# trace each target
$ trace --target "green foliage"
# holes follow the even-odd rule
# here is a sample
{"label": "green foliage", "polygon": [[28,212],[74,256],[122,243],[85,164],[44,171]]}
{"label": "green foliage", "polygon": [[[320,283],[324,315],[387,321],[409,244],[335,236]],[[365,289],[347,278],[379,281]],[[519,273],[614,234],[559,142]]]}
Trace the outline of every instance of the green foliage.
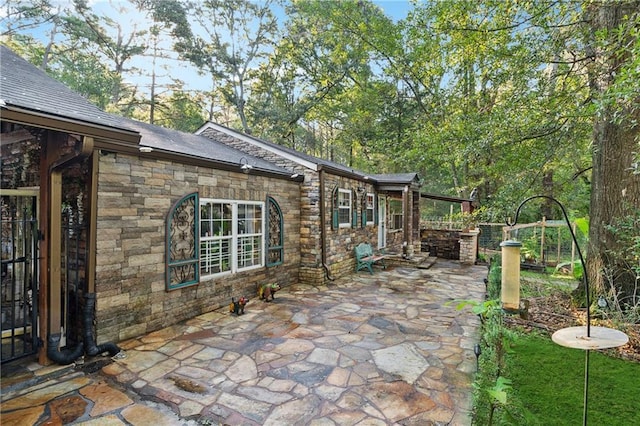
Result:
{"label": "green foliage", "polygon": [[511,400],[512,389],[510,380],[505,376],[507,356],[510,351],[511,345],[514,338],[514,333],[504,326],[504,315],[498,300],[488,300],[484,302],[464,301],[457,304],[457,309],[463,309],[470,305],[474,313],[480,316],[482,325],[480,346],[481,354],[478,359],[479,367],[474,384],[473,424],[501,424],[505,421],[513,421],[516,411]]}
{"label": "green foliage", "polygon": [[[51,72],[102,106],[107,99],[110,110],[139,117],[157,102],[147,90],[126,83],[143,72],[132,67],[133,60],[164,55],[193,63],[215,86],[199,89],[196,97],[207,99],[214,119],[306,153],[343,163],[370,173],[418,171],[428,192],[463,196],[476,186],[491,221],[503,221],[524,196],[534,193],[561,194],[579,217],[588,213],[591,184],[592,122],[596,114],[616,105],[612,120],[623,123],[636,112],[638,31],[637,16],[616,30],[598,31],[594,46],[612,45],[612,56],[622,59],[614,82],[602,96],[593,97],[588,77],[598,71],[591,66],[591,30],[583,17],[600,3],[562,1],[553,3],[511,0],[469,1],[447,0],[411,3],[405,19],[393,20],[377,4],[367,0],[324,1],[316,0],[253,2],[245,0],[193,2],[179,0],[112,2],[113,8],[137,7],[153,21],[148,27],[126,26],[98,12],[104,10],[87,1],[71,2],[56,15],[49,1],[12,2],[3,20],[12,39],[37,27],[40,40],[38,63],[49,61]],[[157,101],[169,99],[181,86],[167,87]],[[161,32],[169,38],[154,46],[151,35]],[[638,174],[638,168],[631,149],[629,168]],[[619,46],[611,41],[628,37],[629,43]],[[58,47],[47,54],[47,45]],[[24,9],[31,3],[40,7]],[[161,52],[149,52],[155,46]],[[531,215],[540,218],[540,210]]]}
{"label": "green foliage", "polygon": [[[508,329],[497,300],[490,300],[483,303],[471,302],[461,302],[457,305],[460,310],[470,305],[482,320],[480,362],[474,385],[473,425],[527,425],[570,424],[582,417],[584,380],[584,351],[567,348],[557,345],[548,337],[534,333]],[[622,425],[638,423],[640,414],[634,408],[634,395],[640,364],[611,358],[599,353],[591,351],[590,379],[589,422],[596,424],[611,424]],[[526,297],[545,297],[559,292],[570,293],[577,283],[564,277],[537,274],[523,271],[521,294]],[[499,275],[497,266],[491,266],[488,288]]]}
{"label": "green foliage", "polygon": [[273,47],[274,38],[278,30],[277,23],[271,7],[273,2],[269,0],[258,3],[245,0],[213,0],[189,4],[187,11],[187,18],[191,23],[192,28],[190,32],[181,32],[174,46],[181,56],[191,62],[203,73],[209,75],[217,84],[216,90],[220,92],[226,104],[232,106],[240,119],[243,131],[251,134],[246,113],[246,105],[250,100],[250,81],[257,76],[255,72],[261,62],[265,61]]}
{"label": "green foliage", "polygon": [[[608,287],[606,296],[609,301],[609,316],[613,316],[620,320],[635,323],[640,321],[640,209],[628,209],[632,212],[624,217],[618,219],[613,223],[605,227],[617,241],[616,248],[608,250],[607,255],[614,259],[603,272],[605,276]],[[616,285],[616,281],[620,280],[625,277],[626,286]]]}
{"label": "green foliage", "polygon": [[507,404],[507,398],[508,392],[512,390],[511,384],[510,380],[501,376],[497,378],[495,385],[487,391],[489,395],[493,398],[493,402],[504,406]]}
{"label": "green foliage", "polygon": [[487,297],[492,300],[496,300],[500,298],[501,294],[501,265],[497,261],[493,261],[490,268],[487,280]]}

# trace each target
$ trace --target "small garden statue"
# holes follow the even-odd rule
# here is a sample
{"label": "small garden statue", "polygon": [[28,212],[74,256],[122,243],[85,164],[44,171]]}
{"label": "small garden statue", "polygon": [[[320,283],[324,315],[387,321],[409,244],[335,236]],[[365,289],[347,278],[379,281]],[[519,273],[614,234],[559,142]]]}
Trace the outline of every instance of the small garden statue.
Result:
{"label": "small garden statue", "polygon": [[264,300],[268,302],[271,296],[271,300],[274,300],[274,296],[277,291],[281,289],[280,285],[276,283],[265,284],[259,285],[258,290],[258,295],[259,299]]}
{"label": "small garden statue", "polygon": [[247,304],[247,300],[243,295],[237,302],[233,297],[230,306],[229,304],[229,309],[230,313],[233,313],[237,315],[241,315],[244,314],[245,305]]}

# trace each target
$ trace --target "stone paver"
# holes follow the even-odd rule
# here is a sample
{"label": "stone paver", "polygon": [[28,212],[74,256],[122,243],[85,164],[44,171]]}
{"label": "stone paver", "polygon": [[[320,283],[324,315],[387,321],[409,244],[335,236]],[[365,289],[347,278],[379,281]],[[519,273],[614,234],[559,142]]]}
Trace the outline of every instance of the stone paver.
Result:
{"label": "stone paver", "polygon": [[[476,362],[472,347],[477,341],[478,318],[469,309],[457,310],[452,300],[483,300],[486,268],[439,260],[430,270],[398,265],[371,275],[364,271],[318,288],[299,284],[282,290],[273,302],[250,300],[244,316],[232,316],[222,309],[120,344],[127,356],[103,367],[99,374],[85,374],[70,369],[66,374],[58,372],[56,376],[31,387],[19,388],[14,383],[2,393],[2,424],[45,424],[119,425],[123,424],[184,425],[210,424],[247,425],[406,425],[470,424],[471,385]],[[44,369],[32,368],[34,376]]]}

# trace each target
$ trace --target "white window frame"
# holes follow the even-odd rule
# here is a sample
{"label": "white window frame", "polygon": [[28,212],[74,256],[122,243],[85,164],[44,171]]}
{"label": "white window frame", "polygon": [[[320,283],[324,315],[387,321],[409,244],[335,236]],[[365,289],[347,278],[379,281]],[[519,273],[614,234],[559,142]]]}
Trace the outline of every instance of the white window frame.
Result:
{"label": "white window frame", "polygon": [[[199,201],[198,217],[201,221],[201,212],[204,205],[209,204],[215,205],[224,204],[230,205],[232,210],[231,219],[231,236],[220,236],[206,235],[204,228],[201,223],[200,248],[201,246],[200,261],[200,274],[201,280],[205,280],[236,273],[260,268],[265,266],[265,250],[266,246],[265,237],[265,203],[260,201],[231,200],[219,199],[201,198]],[[228,241],[229,247],[229,254],[230,268],[224,271],[209,273],[202,266],[208,260],[206,249],[202,244],[211,241]],[[239,206],[252,206],[260,208],[260,218],[253,215],[252,219],[259,222],[259,229],[252,229],[252,232],[246,232],[240,233],[241,227],[239,221]],[[255,239],[259,239],[259,248],[252,252],[257,252],[257,256],[250,254],[247,258],[246,253],[243,259],[240,258],[242,254],[240,247],[243,243],[251,238]],[[252,263],[247,266],[242,266],[247,262]],[[253,263],[252,259],[256,262],[258,263]],[[249,241],[245,244],[249,245]]]}
{"label": "white window frame", "polygon": [[[338,191],[338,222],[340,228],[346,228],[352,226],[352,192],[351,190],[339,188]],[[346,222],[342,222],[344,210],[348,212],[348,213]]]}
{"label": "white window frame", "polygon": [[367,193],[366,196],[366,225],[374,225],[375,223],[375,194],[373,193]]}
{"label": "white window frame", "polygon": [[[389,231],[400,231],[403,229],[404,221],[404,212],[402,208],[402,200],[396,199],[392,199],[388,201],[389,205],[389,225],[388,227]],[[400,209],[395,211],[395,209],[399,205]],[[396,227],[397,223],[395,222],[400,222],[398,227]]]}

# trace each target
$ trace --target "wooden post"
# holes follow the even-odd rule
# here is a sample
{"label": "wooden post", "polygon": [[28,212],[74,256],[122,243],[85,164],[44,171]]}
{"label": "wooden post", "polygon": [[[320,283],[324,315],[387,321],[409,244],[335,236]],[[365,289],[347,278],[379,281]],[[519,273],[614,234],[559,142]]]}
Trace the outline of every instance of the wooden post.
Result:
{"label": "wooden post", "polygon": [[557,255],[556,264],[558,264],[560,263],[561,251],[561,231],[562,227],[558,227],[558,233],[557,240],[558,238],[557,247]]}
{"label": "wooden post", "polygon": [[52,171],[50,176],[50,210],[49,249],[50,263],[49,286],[50,314],[50,333],[60,333],[62,324],[61,299],[62,286],[61,279],[61,262],[62,214],[61,210],[62,200],[62,175],[61,171]]}
{"label": "wooden post", "polygon": [[[39,275],[38,308],[39,316],[38,323],[40,336],[43,344],[38,353],[38,362],[42,365],[48,364],[47,351],[47,338],[49,331],[49,325],[48,321],[49,313],[49,306],[48,302],[49,296],[49,242],[49,214],[50,210],[49,191],[49,181],[50,177],[48,172],[49,154],[53,149],[53,144],[48,140],[41,143],[40,174],[40,191],[39,198],[41,205],[39,219]],[[52,138],[49,134],[48,139]]]}
{"label": "wooden post", "polygon": [[540,253],[540,257],[541,261],[544,265],[545,262],[544,253],[545,238],[545,234],[546,218],[547,217],[543,216],[542,221],[541,234]]}

